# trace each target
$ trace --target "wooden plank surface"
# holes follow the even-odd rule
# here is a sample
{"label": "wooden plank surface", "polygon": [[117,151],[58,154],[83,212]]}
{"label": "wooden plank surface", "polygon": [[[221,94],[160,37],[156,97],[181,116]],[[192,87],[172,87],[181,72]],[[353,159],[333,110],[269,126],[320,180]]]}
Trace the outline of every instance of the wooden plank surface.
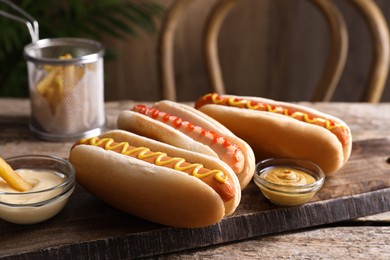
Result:
{"label": "wooden plank surface", "polygon": [[260,237],[251,240],[247,240],[220,245],[216,245],[201,249],[195,250],[187,250],[183,252],[164,255],[154,259],[169,259],[174,260],[187,259],[226,259],[226,255],[230,259],[377,259],[390,259],[390,227],[374,227],[376,226],[362,227],[325,227],[321,229],[308,229],[298,232],[288,232],[275,235]]}
{"label": "wooden plank surface", "polygon": [[[93,258],[108,256],[114,259],[155,255],[196,248],[299,229],[358,218],[390,210],[390,167],[386,160],[390,157],[390,141],[386,139],[370,139],[368,140],[358,140],[354,143],[352,157],[346,166],[338,173],[328,178],[323,188],[310,203],[300,207],[282,208],[269,203],[260,193],[257,187],[252,182],[243,193],[241,204],[234,215],[213,226],[202,229],[180,229],[160,226],[117,211],[102,203],[79,187],[67,206],[59,215],[49,221],[37,225],[23,226],[0,222],[0,257],[14,256],[14,259],[30,258],[41,259],[48,256],[58,259],[75,259],[81,255]],[[18,111],[8,108],[6,114],[1,108],[6,104],[0,101],[0,142],[0,155],[5,157],[29,153],[51,153],[66,157],[71,143],[54,143],[42,142],[32,137],[28,130],[26,112],[29,108],[23,102],[24,110]],[[119,110],[129,107],[130,102],[108,104],[108,116],[109,126],[113,127],[116,115]],[[358,117],[348,117],[353,133],[356,125],[363,125]],[[373,137],[372,131],[360,127],[358,137],[369,136]],[[371,127],[383,122],[373,114]],[[377,235],[379,239],[389,233],[388,229],[381,229]],[[257,239],[250,243],[255,247]],[[356,106],[355,113],[359,111],[360,106]],[[330,110],[336,106],[328,106]]]}
{"label": "wooden plank surface", "polygon": [[[102,203],[79,187],[66,208],[56,217],[44,223],[30,226],[21,226],[0,222],[0,255],[4,257],[8,255],[18,255],[21,259],[26,256],[33,256],[38,258],[50,256],[59,259],[70,259],[67,252],[77,252],[96,258],[104,254],[120,258],[145,256],[173,252],[180,250],[195,248],[254,237],[341,221],[390,210],[390,190],[389,165],[375,158],[384,158],[384,154],[390,147],[389,141],[382,140],[358,142],[354,147],[354,152],[349,163],[339,174],[329,178],[324,187],[315,198],[313,202],[300,207],[286,208],[273,205],[261,196],[256,186],[252,182],[243,193],[242,203],[234,215],[209,228],[197,229],[182,229],[165,227],[147,222],[117,211]],[[359,178],[365,171],[372,168],[383,169],[371,173],[372,178]],[[346,187],[344,181],[352,177],[355,181]],[[364,157],[369,163],[361,164]],[[372,153],[375,148],[379,148],[378,152]]]}

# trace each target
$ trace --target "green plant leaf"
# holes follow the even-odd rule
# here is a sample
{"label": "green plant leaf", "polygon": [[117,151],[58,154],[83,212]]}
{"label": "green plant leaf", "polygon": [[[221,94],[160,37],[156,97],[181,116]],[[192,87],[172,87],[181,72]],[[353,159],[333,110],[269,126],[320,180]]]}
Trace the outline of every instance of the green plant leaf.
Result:
{"label": "green plant leaf", "polygon": [[[14,2],[31,15],[39,22],[40,38],[71,37],[84,37],[98,40],[102,37],[106,35],[120,39],[126,36],[136,37],[140,30],[151,33],[156,32],[156,21],[161,18],[165,10],[162,6],[150,0],[40,0],[15,0]],[[25,25],[0,16],[0,96],[28,96],[26,63],[23,57],[23,49],[25,45],[31,42],[31,38]],[[0,3],[0,9],[12,12],[6,5]],[[106,53],[115,54],[115,50],[106,50]],[[116,55],[110,55],[111,58]]]}

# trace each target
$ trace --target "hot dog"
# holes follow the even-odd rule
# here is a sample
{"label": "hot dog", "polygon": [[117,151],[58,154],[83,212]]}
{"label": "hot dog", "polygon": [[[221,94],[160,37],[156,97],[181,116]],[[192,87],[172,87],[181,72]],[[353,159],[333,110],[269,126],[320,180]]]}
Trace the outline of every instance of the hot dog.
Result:
{"label": "hot dog", "polygon": [[125,110],[120,113],[117,120],[117,125],[119,129],[128,131],[185,149],[196,152],[213,156],[220,159],[229,165],[237,175],[243,190],[250,181],[253,176],[255,169],[255,160],[253,151],[249,145],[241,139],[236,136],[224,126],[212,118],[188,105],[176,103],[171,101],[164,100],[156,103],[151,107],[143,105],[135,105],[132,110]]}
{"label": "hot dog", "polygon": [[150,221],[165,225],[190,228],[209,226],[234,212],[240,201],[241,193],[239,182],[232,169],[219,159],[182,149],[122,130],[113,130],[96,137],[82,139],[73,146],[70,152],[69,159],[76,169],[77,181],[88,191],[107,203],[120,210]]}
{"label": "hot dog", "polygon": [[350,157],[352,144],[352,137],[350,129],[347,124],[338,118],[304,106],[285,102],[280,102],[269,99],[254,97],[242,97],[231,95],[221,95],[210,93],[199,98],[195,104],[195,108],[210,116],[220,122],[245,141],[251,146],[258,160],[273,157],[287,157],[311,160],[319,165],[326,174],[335,172],[343,166]]}

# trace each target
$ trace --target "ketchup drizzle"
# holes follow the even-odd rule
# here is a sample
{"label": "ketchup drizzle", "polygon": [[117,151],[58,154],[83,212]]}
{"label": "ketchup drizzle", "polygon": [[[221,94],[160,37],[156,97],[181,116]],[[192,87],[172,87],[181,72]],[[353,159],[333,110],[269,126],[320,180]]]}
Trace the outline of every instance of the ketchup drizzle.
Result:
{"label": "ketchup drizzle", "polygon": [[[132,110],[153,118],[159,120],[160,116],[161,120],[175,128],[185,127],[186,130],[191,131],[197,131],[201,137],[206,137],[211,139],[211,143],[220,145],[226,149],[231,149],[231,157],[230,157],[235,164],[243,161],[243,155],[241,149],[237,145],[230,142],[225,137],[221,136],[214,132],[192,124],[192,123],[184,120],[176,116],[168,114],[168,113],[160,111],[157,109],[145,106],[146,105],[135,105]],[[208,144],[205,141],[204,144]]]}

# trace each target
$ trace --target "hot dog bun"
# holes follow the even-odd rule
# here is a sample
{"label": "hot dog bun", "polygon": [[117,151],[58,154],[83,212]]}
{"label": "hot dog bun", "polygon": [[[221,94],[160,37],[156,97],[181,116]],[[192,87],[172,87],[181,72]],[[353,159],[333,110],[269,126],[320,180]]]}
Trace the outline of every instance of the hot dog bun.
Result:
{"label": "hot dog bun", "polygon": [[228,95],[207,94],[199,99],[195,104],[196,108],[223,124],[252,147],[258,160],[274,157],[286,157],[310,160],[319,165],[326,174],[335,172],[343,166],[351,156],[352,140],[351,132],[347,124],[338,118],[304,106],[285,102],[280,102],[263,98]]}
{"label": "hot dog bun", "polygon": [[[133,111],[129,110],[122,111],[119,115],[117,121],[118,128],[141,135],[188,150],[216,157],[221,159],[229,165],[237,175],[241,186],[241,190],[245,188],[252,178],[255,170],[255,160],[252,148],[244,141],[235,135],[228,129],[217,121],[212,118],[188,105],[182,104],[175,102],[164,100],[154,104],[152,108],[144,106],[134,106]],[[240,165],[235,165],[235,155],[238,155],[232,149],[239,151]],[[194,137],[194,129],[201,129]],[[204,142],[205,137],[210,138]]]}
{"label": "hot dog bun", "polygon": [[224,217],[233,213],[240,202],[241,192],[238,180],[234,173],[225,163],[208,156],[175,147],[128,132],[114,129],[99,136],[100,140],[109,139],[118,143],[125,142],[135,147],[146,147],[153,151],[165,153],[172,157],[180,157],[191,163],[201,163],[205,168],[221,170],[233,183],[234,191],[234,197],[228,201],[223,201],[218,193],[200,179],[184,172],[157,165],[110,150],[106,150],[97,146],[82,144],[75,145],[70,152],[69,160],[75,166],[77,181],[88,191],[107,203],[118,209],[147,220],[165,225],[180,227],[202,227],[214,224]]}

